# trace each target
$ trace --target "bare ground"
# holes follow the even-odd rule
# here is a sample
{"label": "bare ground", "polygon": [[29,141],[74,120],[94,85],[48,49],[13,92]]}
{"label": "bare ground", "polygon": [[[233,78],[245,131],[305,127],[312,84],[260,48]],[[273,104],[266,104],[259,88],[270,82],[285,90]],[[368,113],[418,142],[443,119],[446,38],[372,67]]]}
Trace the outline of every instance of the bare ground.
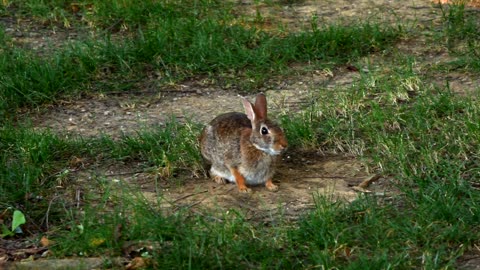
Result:
{"label": "bare ground", "polygon": [[[154,175],[147,173],[128,174],[128,171],[109,170],[112,174],[105,179],[121,185],[125,183],[136,185],[146,199],[153,202],[160,201],[160,206],[165,213],[172,213],[182,209],[191,209],[202,213],[217,214],[221,215],[233,209],[239,210],[246,218],[261,222],[267,222],[280,216],[292,220],[296,220],[309,209],[314,208],[314,197],[318,195],[325,195],[333,200],[348,202],[355,200],[359,191],[386,198],[393,195],[394,189],[386,179],[373,174],[369,174],[363,165],[352,157],[332,156],[327,156],[316,153],[300,153],[302,154],[287,155],[274,180],[280,187],[279,192],[270,192],[261,186],[252,187],[252,193],[240,193],[235,184],[218,184],[211,180],[200,177],[183,177],[175,181],[161,181]],[[126,178],[118,176],[127,174]]]}

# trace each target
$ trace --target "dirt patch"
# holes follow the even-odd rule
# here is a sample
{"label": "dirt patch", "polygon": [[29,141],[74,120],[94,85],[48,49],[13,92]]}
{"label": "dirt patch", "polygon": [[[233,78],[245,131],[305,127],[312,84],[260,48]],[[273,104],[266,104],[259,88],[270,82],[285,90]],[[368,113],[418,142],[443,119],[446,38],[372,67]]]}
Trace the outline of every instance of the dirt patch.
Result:
{"label": "dirt patch", "polygon": [[[39,113],[30,114],[29,117],[35,127],[39,129],[47,128],[60,133],[72,134],[86,136],[97,136],[104,134],[114,137],[118,137],[122,134],[131,134],[143,128],[150,128],[154,126],[161,126],[172,118],[182,121],[186,120],[205,124],[219,114],[234,111],[243,111],[240,95],[231,91],[215,88],[200,87],[195,84],[186,83],[170,89],[165,89],[154,92],[139,92],[109,93],[87,97],[71,101],[62,101]],[[274,117],[280,112],[301,110],[312,95],[312,89],[331,82],[331,76],[319,71],[298,80],[286,80],[282,82],[276,82],[276,88],[271,90],[265,89],[268,99],[270,115]],[[345,76],[344,81],[351,81],[353,76]],[[245,96],[254,101],[254,94]]]}
{"label": "dirt patch", "polygon": [[0,24],[3,26],[5,33],[11,37],[11,42],[14,46],[29,49],[39,54],[42,54],[53,51],[58,48],[69,43],[67,42],[78,40],[87,36],[89,31],[78,31],[58,25],[46,24],[48,23],[43,24],[31,19],[14,17],[0,17]]}
{"label": "dirt patch", "polygon": [[177,95],[162,96],[155,94],[149,94],[138,97],[127,95],[114,95],[77,100],[70,103],[57,106],[39,115],[33,116],[32,121],[37,128],[48,128],[60,132],[71,133],[84,136],[96,136],[104,134],[116,137],[122,134],[130,134],[143,129],[162,125],[173,118],[182,121],[188,120],[193,122],[206,123],[219,114],[231,111],[242,111],[241,102],[238,94],[226,91],[216,91],[209,93],[201,94],[181,93]]}
{"label": "dirt patch", "polygon": [[[296,220],[309,210],[315,208],[315,196],[322,195],[336,201],[350,202],[358,198],[358,192],[354,188],[369,176],[360,162],[352,158],[312,156],[302,162],[292,162],[286,161],[279,171],[274,179],[275,184],[279,184],[279,190],[275,192],[268,192],[264,186],[253,187],[253,194],[240,193],[234,184],[220,185],[209,179],[199,179],[187,182],[180,188],[169,189],[163,193],[168,213],[180,208],[188,207],[193,209],[208,210],[205,212],[218,212],[222,214],[232,209],[240,210],[248,220],[260,222],[274,222],[280,215],[288,220]],[[383,179],[371,185],[372,190],[383,195],[388,185],[387,180]]]}
{"label": "dirt patch", "polygon": [[217,184],[211,179],[196,175],[189,175],[185,172],[180,174],[175,180],[163,180],[157,175],[146,172],[133,172],[126,166],[115,164],[104,170],[93,173],[89,171],[78,173],[75,177],[78,186],[89,185],[94,177],[100,176],[105,183],[110,183],[114,191],[116,184],[119,192],[127,185],[138,189],[148,202],[160,207],[166,215],[187,209],[196,213],[212,215],[212,218],[219,218],[227,212],[232,210],[239,211],[248,219],[258,222],[272,222],[280,217],[295,221],[309,210],[315,208],[315,199],[317,195],[322,195],[334,201],[350,202],[358,198],[359,194],[366,193],[384,198],[390,197],[400,193],[393,186],[390,180],[382,177],[377,177],[364,188],[360,188],[361,184],[372,177],[365,166],[353,157],[338,156],[327,156],[316,153],[287,153],[274,179],[275,184],[279,185],[279,191],[271,192],[262,186],[252,187],[252,193],[240,193],[235,184]]}

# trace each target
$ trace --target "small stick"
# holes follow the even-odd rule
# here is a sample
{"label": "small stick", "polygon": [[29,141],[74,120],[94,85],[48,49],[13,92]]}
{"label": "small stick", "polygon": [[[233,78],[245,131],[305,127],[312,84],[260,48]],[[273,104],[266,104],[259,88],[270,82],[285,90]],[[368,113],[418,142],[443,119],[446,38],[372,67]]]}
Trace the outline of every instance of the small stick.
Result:
{"label": "small stick", "polygon": [[50,212],[53,201],[58,197],[56,196],[55,196],[50,200],[46,213],[45,220],[46,229],[48,232],[49,228],[49,212]]}
{"label": "small stick", "polygon": [[370,184],[376,181],[381,178],[381,175],[377,174],[372,176],[371,176],[367,178],[358,185],[358,187],[363,189],[367,188]]}
{"label": "small stick", "polygon": [[193,196],[204,193],[208,192],[208,190],[202,190],[204,191],[200,191],[198,192],[185,195],[175,200],[169,203],[173,204],[179,201],[187,198]]}
{"label": "small stick", "polygon": [[80,207],[80,203],[81,191],[82,190],[78,189],[77,188],[75,197],[76,201],[76,208],[79,208]]}

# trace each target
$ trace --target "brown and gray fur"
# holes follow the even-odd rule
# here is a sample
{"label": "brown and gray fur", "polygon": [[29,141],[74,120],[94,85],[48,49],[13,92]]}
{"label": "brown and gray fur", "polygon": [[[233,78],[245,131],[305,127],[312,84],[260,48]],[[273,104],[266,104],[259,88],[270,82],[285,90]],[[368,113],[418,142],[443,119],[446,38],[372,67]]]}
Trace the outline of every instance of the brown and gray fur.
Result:
{"label": "brown and gray fur", "polygon": [[206,161],[211,165],[210,174],[218,183],[232,182],[236,183],[240,191],[247,192],[251,190],[245,185],[264,185],[270,190],[275,191],[279,188],[272,181],[272,177],[275,171],[275,165],[280,159],[281,154],[287,146],[287,141],[281,128],[267,118],[267,108],[266,97],[262,94],[258,94],[254,105],[244,98],[242,99],[246,114],[235,112],[223,114],[218,116],[209,123],[203,130],[200,136],[201,153]]}

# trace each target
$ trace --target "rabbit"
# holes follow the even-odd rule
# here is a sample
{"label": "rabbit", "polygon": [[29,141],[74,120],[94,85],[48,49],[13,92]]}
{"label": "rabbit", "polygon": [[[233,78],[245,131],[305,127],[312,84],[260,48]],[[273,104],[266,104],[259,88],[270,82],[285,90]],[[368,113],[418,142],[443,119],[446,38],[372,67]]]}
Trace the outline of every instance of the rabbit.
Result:
{"label": "rabbit", "polygon": [[279,161],[288,144],[283,130],[276,124],[267,118],[267,103],[265,94],[261,93],[256,96],[255,104],[250,103],[247,99],[242,97],[243,105],[246,113],[233,112],[222,114],[213,119],[209,124],[205,126],[199,138],[201,154],[206,162],[211,164],[210,175],[217,183],[235,182],[240,192],[252,192],[246,185],[264,185],[269,191],[277,191],[279,187],[272,182],[275,166]]}

